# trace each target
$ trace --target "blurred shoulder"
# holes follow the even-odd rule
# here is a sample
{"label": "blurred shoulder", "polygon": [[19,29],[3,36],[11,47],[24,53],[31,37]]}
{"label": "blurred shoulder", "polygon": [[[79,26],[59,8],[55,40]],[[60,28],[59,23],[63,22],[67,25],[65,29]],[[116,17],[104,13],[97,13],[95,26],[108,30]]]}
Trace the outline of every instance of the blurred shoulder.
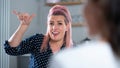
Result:
{"label": "blurred shoulder", "polygon": [[54,61],[58,62],[64,66],[64,68],[75,68],[73,67],[80,68],[82,67],[87,68],[99,68],[97,67],[106,68],[116,68],[116,62],[114,56],[112,52],[112,50],[109,44],[110,43],[105,42],[93,41],[87,43],[81,44],[80,44],[76,47],[70,49],[66,49],[55,55],[54,56]]}
{"label": "blurred shoulder", "polygon": [[[57,54],[60,55],[65,54],[63,55],[67,54],[66,55],[70,53],[76,55],[74,54],[80,53],[78,54],[82,54],[82,52],[85,53],[91,53],[89,52],[94,53],[95,51],[100,52],[98,51],[102,52],[104,50],[111,50],[110,44],[106,42],[92,41],[88,42],[82,44],[79,44],[75,47],[74,48],[66,49],[62,51],[59,53]],[[102,50],[101,51],[101,49],[102,49]]]}

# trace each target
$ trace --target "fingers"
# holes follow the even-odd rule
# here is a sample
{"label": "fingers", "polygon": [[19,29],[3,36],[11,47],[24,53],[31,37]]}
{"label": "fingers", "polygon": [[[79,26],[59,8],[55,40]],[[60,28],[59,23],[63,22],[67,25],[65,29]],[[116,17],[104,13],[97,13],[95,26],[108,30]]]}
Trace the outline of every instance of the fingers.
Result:
{"label": "fingers", "polygon": [[18,12],[15,10],[13,10],[13,14],[15,14],[18,18],[19,20],[23,20],[24,15],[23,14],[23,13]]}
{"label": "fingers", "polygon": [[13,14],[17,15],[17,11],[15,10],[13,10]]}
{"label": "fingers", "polygon": [[13,14],[18,15],[21,13],[19,12],[18,12],[15,10],[13,10]]}
{"label": "fingers", "polygon": [[31,22],[31,21],[35,16],[35,14],[32,14],[29,18],[29,22]]}
{"label": "fingers", "polygon": [[25,13],[21,13],[14,10],[13,9],[13,14],[15,14],[21,22],[25,24],[29,24],[35,16],[35,14],[29,15],[31,14]]}

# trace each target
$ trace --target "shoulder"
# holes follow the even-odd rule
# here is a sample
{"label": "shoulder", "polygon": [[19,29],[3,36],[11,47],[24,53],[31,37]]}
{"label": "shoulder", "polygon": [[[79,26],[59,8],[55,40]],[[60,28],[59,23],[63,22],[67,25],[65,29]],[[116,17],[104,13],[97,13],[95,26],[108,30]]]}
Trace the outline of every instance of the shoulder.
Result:
{"label": "shoulder", "polygon": [[35,39],[43,39],[44,37],[44,35],[43,34],[39,34],[37,33],[28,38]]}
{"label": "shoulder", "polygon": [[[78,45],[79,46],[71,49],[64,50],[54,56],[54,59],[57,60],[63,64],[65,64],[67,65],[66,66],[69,66],[70,65],[71,67],[72,68],[72,66],[75,67],[73,66],[77,66],[81,67],[83,64],[83,67],[87,68],[87,66],[90,66],[92,68],[92,67],[96,68],[93,66],[97,65],[95,66],[104,66],[102,67],[106,66],[106,68],[114,68],[115,64],[114,63],[115,61],[111,48],[110,48],[108,43],[96,42],[91,42],[89,43]],[[112,67],[108,66],[110,65],[114,67]],[[68,65],[66,63],[70,64]]]}
{"label": "shoulder", "polygon": [[42,34],[37,33],[32,36],[36,37],[44,37],[44,35]]}
{"label": "shoulder", "polygon": [[43,34],[39,34],[37,33],[29,37],[22,41],[24,41],[27,42],[25,41],[35,44],[41,44],[44,38],[44,35]]}
{"label": "shoulder", "polygon": [[95,42],[91,41],[93,42],[89,42],[82,44],[80,44],[73,48],[67,49],[64,50],[59,53],[58,55],[64,54],[69,55],[69,53],[73,54],[74,55],[79,55],[77,53],[81,54],[86,53],[92,53],[90,54],[94,53],[95,54],[97,52],[104,52],[111,51],[111,49],[108,43],[100,42]]}

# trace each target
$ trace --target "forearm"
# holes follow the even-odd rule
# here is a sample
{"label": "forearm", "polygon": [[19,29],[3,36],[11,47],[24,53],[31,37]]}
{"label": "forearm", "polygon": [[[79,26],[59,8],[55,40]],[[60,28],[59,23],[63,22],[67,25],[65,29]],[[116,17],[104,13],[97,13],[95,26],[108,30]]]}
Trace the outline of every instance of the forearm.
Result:
{"label": "forearm", "polygon": [[22,25],[20,24],[18,28],[15,32],[10,38],[8,41],[11,47],[17,47],[20,43],[24,34],[26,31],[28,27],[28,25]]}

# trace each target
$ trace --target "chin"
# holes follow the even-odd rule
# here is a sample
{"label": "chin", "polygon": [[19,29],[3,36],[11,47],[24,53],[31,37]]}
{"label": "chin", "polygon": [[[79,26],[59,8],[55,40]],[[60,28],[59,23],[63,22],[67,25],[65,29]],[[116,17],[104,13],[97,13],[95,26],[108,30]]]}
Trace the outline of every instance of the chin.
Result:
{"label": "chin", "polygon": [[53,41],[58,42],[59,40],[54,39]]}
{"label": "chin", "polygon": [[60,40],[58,39],[50,39],[57,42],[58,41]]}

